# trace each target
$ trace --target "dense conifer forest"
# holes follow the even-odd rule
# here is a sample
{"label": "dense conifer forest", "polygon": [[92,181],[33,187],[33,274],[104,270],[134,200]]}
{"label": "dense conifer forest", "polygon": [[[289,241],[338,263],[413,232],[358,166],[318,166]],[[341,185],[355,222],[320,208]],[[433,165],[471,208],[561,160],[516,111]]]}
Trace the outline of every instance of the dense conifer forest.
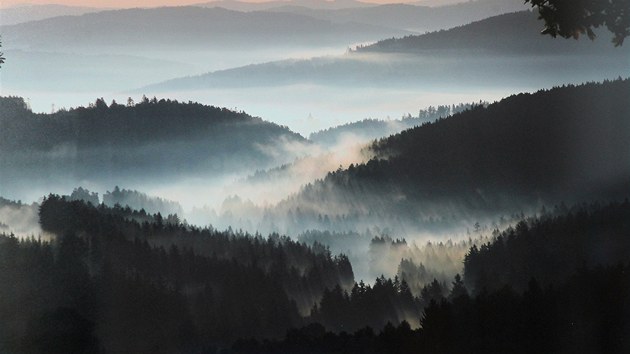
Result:
{"label": "dense conifer forest", "polygon": [[[215,175],[243,169],[243,164],[264,167],[275,161],[260,147],[265,146],[278,146],[277,141],[306,142],[304,138],[286,128],[240,112],[189,102],[185,103],[174,100],[144,98],[136,103],[131,99],[123,104],[113,102],[109,105],[101,98],[89,106],[57,111],[51,114],[35,113],[30,110],[25,100],[17,97],[0,97],[0,161],[11,169],[4,169],[0,172],[8,180],[12,176],[31,177],[46,173],[68,179],[119,177],[136,178],[150,172],[155,177],[172,175],[175,168],[190,174]],[[286,161],[292,160],[290,151],[286,151]]]}
{"label": "dense conifer forest", "polygon": [[376,293],[398,286],[400,297],[408,299],[410,309],[414,306],[404,284],[396,281],[379,279],[371,290],[357,284],[350,294],[334,290],[322,299],[322,311],[328,307],[332,318],[341,321],[331,327],[313,324],[288,332],[282,341],[239,340],[233,347],[233,353],[476,353],[586,352],[621,353],[630,349],[627,335],[630,331],[630,264],[627,259],[630,230],[630,204],[627,200],[608,204],[578,205],[528,220],[502,232],[480,248],[473,246],[467,253],[463,278],[457,275],[447,288],[435,281],[425,287],[415,303],[421,328],[413,329],[407,322],[391,321],[383,327],[339,327],[353,322],[351,316],[366,316],[376,307],[366,306],[353,313],[358,304],[369,302]]}
{"label": "dense conifer forest", "polygon": [[[11,235],[2,235],[2,284],[15,284],[11,287],[2,287],[3,339],[3,351],[42,351],[67,352],[67,340],[80,347],[82,353],[98,349],[108,352],[172,352],[185,350],[186,346],[225,345],[242,336],[275,337],[283,334],[289,328],[303,323],[302,314],[316,303],[325,289],[340,286],[346,289],[352,286],[354,279],[351,265],[343,255],[333,256],[321,245],[307,246],[278,235],[263,236],[197,228],[169,222],[160,215],[118,207],[95,206],[51,195],[41,204],[39,214],[42,229],[61,236],[51,241],[31,238],[21,240]],[[48,328],[44,333],[36,328]]]}
{"label": "dense conifer forest", "polygon": [[309,246],[278,235],[263,236],[199,228],[168,222],[159,214],[149,214],[117,206],[113,208],[49,195],[40,206],[39,216],[42,229],[62,236],[50,241],[32,238],[21,239],[5,234],[0,238],[1,282],[13,286],[0,288],[3,352],[165,352],[281,352],[286,353],[375,352],[402,353],[422,351],[433,352],[500,352],[558,351],[621,352],[630,345],[626,340],[630,300],[629,262],[630,206],[628,200],[604,204],[561,206],[495,234],[490,241],[480,246],[472,245],[465,256],[463,276],[457,275],[448,283],[433,280],[414,295],[405,279],[379,277],[370,285],[354,279],[352,267],[344,255],[334,256],[320,244]]}
{"label": "dense conifer forest", "polygon": [[[539,32],[544,27],[539,20],[537,11],[521,11],[495,16],[445,30],[436,31],[420,35],[410,35],[398,38],[385,39],[373,44],[357,48],[357,52],[427,53],[433,55],[440,51],[446,51],[465,52],[469,55],[532,55],[536,54],[555,55],[563,55],[583,53],[592,51],[594,47],[609,51],[612,47],[608,41],[602,40],[592,43],[585,41],[557,41],[550,37],[541,37]],[[616,52],[609,52],[618,54],[627,53],[627,48]],[[597,34],[605,32],[596,29]]]}

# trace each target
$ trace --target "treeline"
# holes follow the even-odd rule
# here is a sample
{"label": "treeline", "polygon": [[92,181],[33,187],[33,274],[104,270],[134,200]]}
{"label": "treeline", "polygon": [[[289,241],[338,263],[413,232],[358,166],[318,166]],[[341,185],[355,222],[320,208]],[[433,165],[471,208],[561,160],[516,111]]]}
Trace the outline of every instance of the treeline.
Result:
{"label": "treeline", "polygon": [[464,260],[466,285],[476,292],[496,290],[508,285],[518,291],[527,289],[529,281],[534,277],[543,288],[560,283],[574,274],[577,269],[588,269],[601,265],[611,265],[628,262],[630,253],[630,203],[627,198],[623,203],[580,205],[575,206],[560,214],[551,212],[536,218],[521,221],[514,227],[510,227],[496,236],[493,242],[471,247]]}
{"label": "treeline", "polygon": [[1,287],[0,310],[3,319],[0,337],[0,351],[61,353],[76,352],[138,352],[171,353],[225,346],[240,337],[271,338],[281,336],[289,328],[303,324],[303,317],[320,298],[326,288],[350,288],[354,282],[351,265],[345,256],[333,256],[322,246],[312,248],[277,235],[266,238],[229,231],[224,232],[168,223],[158,214],[153,215],[120,207],[95,206],[50,194],[40,206],[40,222],[43,229],[59,236],[51,242],[32,239],[20,240],[8,234],[0,238],[1,282],[16,286]]}
{"label": "treeline", "polygon": [[[310,248],[275,234],[268,238],[167,223],[159,216],[120,207],[95,206],[50,195],[40,206],[41,227],[62,236],[51,242],[0,236],[0,282],[13,285],[0,288],[0,350],[4,352],[52,353],[97,352],[318,353],[385,353],[590,352],[623,353],[630,348],[627,336],[630,331],[630,201],[563,207],[494,234],[492,241],[480,246],[472,245],[464,261],[463,278],[457,275],[449,282],[432,280],[415,297],[405,279],[378,277],[373,284],[353,283],[352,268],[344,257],[332,257],[326,248],[318,244]],[[310,301],[310,309],[300,309],[299,294]],[[404,244],[403,240],[380,238],[374,242]]]}
{"label": "treeline", "polygon": [[128,207],[134,210],[143,210],[149,214],[160,214],[168,215],[167,219],[170,218],[174,224],[179,223],[179,216],[183,215],[183,208],[179,203],[158,197],[153,197],[136,190],[121,189],[116,185],[114,189],[103,194],[102,201],[97,192],[92,192],[82,187],[75,188],[67,199],[71,201],[75,200],[90,203],[94,206],[98,206],[101,202],[107,206],[114,207],[117,205],[124,207]]}
{"label": "treeline", "polygon": [[[630,201],[605,205],[582,205],[574,207],[564,214],[534,218],[496,236],[494,240],[479,248],[474,246],[470,249],[465,266],[465,279],[456,276],[448,291],[437,280],[425,287],[417,301],[422,301],[417,308],[423,309],[419,328],[414,329],[406,322],[392,322],[379,331],[379,327],[345,328],[331,326],[329,332],[324,326],[313,324],[287,332],[285,339],[263,341],[242,339],[234,344],[231,353],[500,353],[530,353],[535,352],[558,353],[624,353],[630,350],[628,335],[630,331],[630,223]],[[343,308],[329,305],[344,317],[352,307],[354,295],[326,295],[338,305],[345,304]],[[466,283],[475,283],[475,288],[467,289]],[[361,314],[370,313],[364,308]]]}
{"label": "treeline", "polygon": [[308,244],[318,243],[326,245],[334,253],[342,253],[347,255],[353,266],[354,275],[357,280],[371,281],[381,276],[390,277],[397,276],[401,281],[405,281],[414,296],[420,296],[424,287],[436,280],[446,289],[456,274],[462,274],[464,257],[473,245],[479,246],[488,242],[491,238],[480,231],[470,235],[466,238],[424,242],[414,241],[408,241],[404,238],[393,239],[385,230],[372,230],[368,229],[363,232],[333,232],[317,230],[310,230],[299,235],[297,239]]}
{"label": "treeline", "polygon": [[477,104],[471,103],[465,103],[446,105],[430,106],[424,109],[420,109],[417,116],[408,115],[396,120],[366,119],[359,121],[345,124],[315,132],[309,135],[309,140],[313,141],[317,143],[332,146],[343,141],[344,138],[350,137],[354,139],[358,138],[364,141],[368,141],[382,138],[419,125],[426,122],[441,118],[445,118],[453,114],[465,111],[479,105],[488,105],[484,101]]}
{"label": "treeline", "polygon": [[122,206],[128,206],[133,209],[138,210],[143,209],[150,213],[157,213],[159,212],[163,214],[182,215],[183,213],[183,209],[179,203],[158,197],[151,197],[145,194],[135,190],[121,189],[117,186],[111,192],[109,191],[103,195],[103,203],[108,206],[112,207],[118,204]]}

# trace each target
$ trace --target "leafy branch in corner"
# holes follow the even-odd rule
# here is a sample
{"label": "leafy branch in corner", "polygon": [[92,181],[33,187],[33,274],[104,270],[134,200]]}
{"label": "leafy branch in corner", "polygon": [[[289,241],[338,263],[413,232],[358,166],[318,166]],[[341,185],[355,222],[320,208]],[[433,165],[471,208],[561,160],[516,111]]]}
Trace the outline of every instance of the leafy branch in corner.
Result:
{"label": "leafy branch in corner", "polygon": [[[3,64],[5,61],[4,53],[2,52],[0,52],[0,68],[2,63]],[[0,38],[0,49],[2,45],[1,38],[0,36]]]}
{"label": "leafy branch in corner", "polygon": [[564,38],[579,38],[582,34],[593,40],[596,36],[594,29],[604,26],[614,35],[612,41],[615,46],[621,46],[626,38],[630,35],[630,0],[577,0],[573,1],[561,0],[525,0],[525,3],[531,3],[532,7],[538,7],[539,18],[545,20],[545,28],[541,34],[548,34],[554,37],[560,36]]}

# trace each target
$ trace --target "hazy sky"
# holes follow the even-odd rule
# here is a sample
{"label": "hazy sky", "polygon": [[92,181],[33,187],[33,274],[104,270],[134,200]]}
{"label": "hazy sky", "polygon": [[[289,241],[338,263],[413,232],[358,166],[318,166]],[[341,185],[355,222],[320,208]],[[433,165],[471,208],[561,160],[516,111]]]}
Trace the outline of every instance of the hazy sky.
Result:
{"label": "hazy sky", "polygon": [[[120,8],[143,7],[168,6],[188,5],[198,3],[209,2],[212,0],[0,0],[0,7],[7,7],[24,4],[57,4],[92,7],[116,7]],[[421,0],[360,0],[364,2],[377,3],[392,3],[415,2],[424,2]],[[433,4],[442,2],[445,4],[456,2],[465,1],[467,0],[424,0],[428,3]],[[269,0],[244,0],[248,2],[264,2]]]}

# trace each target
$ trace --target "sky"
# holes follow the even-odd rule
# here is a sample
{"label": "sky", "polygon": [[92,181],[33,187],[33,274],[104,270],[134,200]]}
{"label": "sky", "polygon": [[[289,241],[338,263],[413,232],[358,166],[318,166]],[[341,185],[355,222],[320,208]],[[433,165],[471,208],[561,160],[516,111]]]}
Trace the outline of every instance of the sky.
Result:
{"label": "sky", "polygon": [[[210,2],[212,0],[0,0],[0,7],[8,7],[26,4],[38,5],[43,4],[58,4],[74,6],[92,7],[119,8],[147,7],[166,6],[179,6],[195,4],[206,2]],[[377,3],[391,3],[416,2],[416,0],[361,0],[362,2]],[[433,5],[442,2],[445,4],[466,0],[423,0]],[[270,0],[240,0],[248,2],[265,2]],[[420,0],[419,3],[424,1]]]}

